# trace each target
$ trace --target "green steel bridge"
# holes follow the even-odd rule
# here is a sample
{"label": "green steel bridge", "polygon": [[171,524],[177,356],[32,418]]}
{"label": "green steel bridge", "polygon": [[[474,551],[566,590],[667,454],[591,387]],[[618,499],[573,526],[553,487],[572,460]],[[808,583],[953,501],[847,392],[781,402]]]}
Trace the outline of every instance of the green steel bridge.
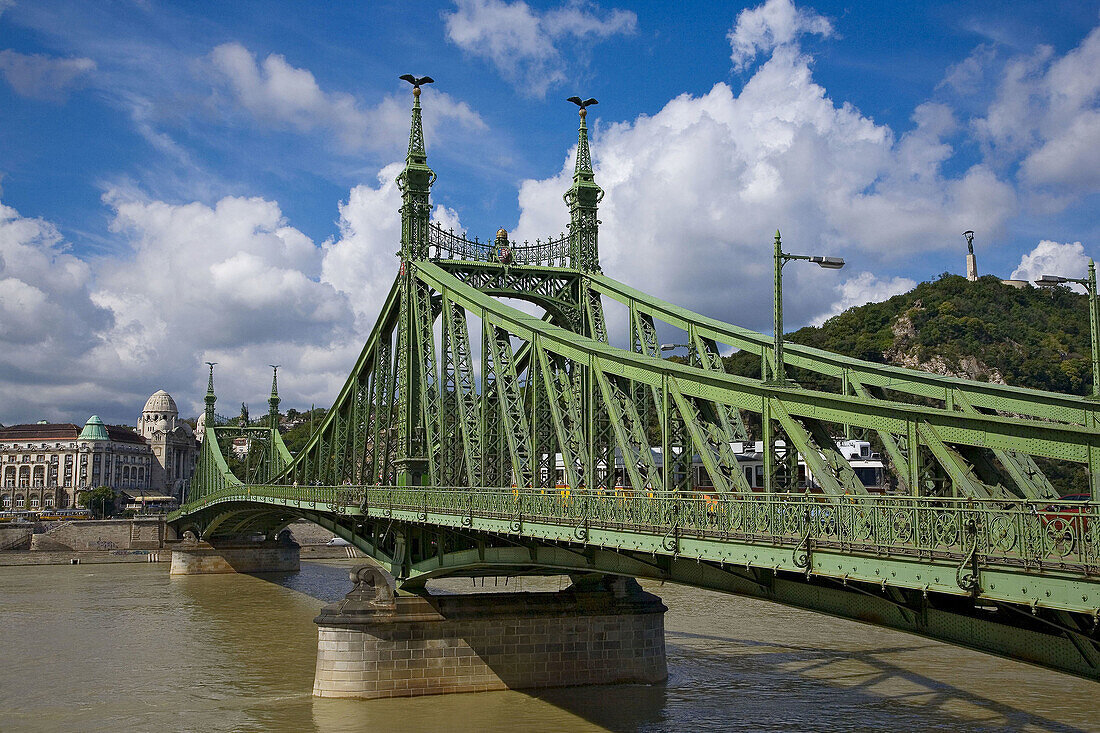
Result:
{"label": "green steel bridge", "polygon": [[[216,415],[212,365],[201,454],[186,502],[169,519],[175,528],[215,543],[261,532],[270,537],[299,517],[323,525],[387,567],[407,589],[441,576],[618,574],[714,589],[878,624],[1100,680],[1100,515],[1092,503],[1063,503],[1040,467],[1065,462],[1086,465],[1093,498],[1100,483],[1100,404],[1087,398],[947,377],[849,358],[796,344],[786,345],[784,363],[823,375],[835,390],[812,390],[784,380],[769,336],[715,320],[642,293],[600,272],[597,209],[603,193],[594,180],[583,106],[573,183],[564,198],[570,214],[568,233],[532,244],[509,241],[503,229],[488,243],[443,230],[430,221],[429,193],[436,176],[427,163],[416,86],[406,167],[397,179],[403,196],[399,273],[346,384],[302,451],[291,456],[277,430],[279,396],[273,379],[269,419],[263,428],[234,425]],[[841,433],[874,439],[891,462],[901,494],[870,494],[836,443]],[[762,442],[763,488],[752,488],[731,445],[751,437]],[[719,354],[732,348],[760,355],[763,379],[727,374]],[[610,345],[604,304],[629,312],[628,349]],[[685,364],[661,359],[657,331],[683,333],[690,350]],[[254,441],[243,482],[232,473],[226,458],[231,438]],[[817,483],[812,492],[800,487],[796,468],[799,455]],[[537,306],[541,318],[513,308],[503,299],[519,299]],[[711,486],[701,489],[692,463],[700,461]]]}

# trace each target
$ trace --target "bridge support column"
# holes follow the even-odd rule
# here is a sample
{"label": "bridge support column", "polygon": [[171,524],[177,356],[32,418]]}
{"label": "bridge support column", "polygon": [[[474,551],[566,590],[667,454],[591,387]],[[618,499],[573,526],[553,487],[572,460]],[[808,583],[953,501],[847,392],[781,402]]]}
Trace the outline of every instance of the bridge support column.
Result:
{"label": "bridge support column", "polygon": [[237,573],[292,572],[300,570],[300,546],[284,535],[275,541],[253,542],[237,542],[229,541],[212,543],[198,540],[191,535],[172,548],[171,575],[185,575]]}
{"label": "bridge support column", "polygon": [[658,597],[644,592],[632,578],[618,578],[599,587],[572,587],[557,593],[478,594],[447,596],[397,596],[392,578],[376,566],[362,566],[351,573],[356,586],[342,602],[324,608],[316,620],[319,630],[314,696],[328,697],[381,698],[494,690],[623,683],[659,683],[666,679],[663,614],[667,610]]}

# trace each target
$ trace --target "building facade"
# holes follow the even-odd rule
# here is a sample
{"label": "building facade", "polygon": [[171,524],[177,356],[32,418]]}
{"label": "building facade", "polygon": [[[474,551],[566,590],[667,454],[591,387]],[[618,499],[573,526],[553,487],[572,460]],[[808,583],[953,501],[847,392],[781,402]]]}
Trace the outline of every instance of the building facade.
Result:
{"label": "building facade", "polygon": [[198,455],[198,444],[190,425],[180,420],[176,403],[166,391],[159,390],[148,398],[139,419],[137,432],[125,427],[105,425],[95,414],[82,426],[70,423],[39,423],[0,427],[0,511],[40,511],[78,507],[78,492],[101,486],[142,498],[163,493],[180,500],[186,494]]}
{"label": "building facade", "polygon": [[199,448],[194,432],[189,424],[179,419],[177,406],[170,394],[163,390],[159,390],[148,398],[137,424],[137,432],[148,441],[154,457],[149,488],[174,497],[182,501],[186,495],[196,462]]}
{"label": "building facade", "polygon": [[128,428],[106,425],[94,414],[82,427],[69,423],[52,424],[44,423],[17,425],[0,429],[0,511],[39,511],[77,507],[77,495],[80,491],[104,485],[116,489],[149,489],[155,462],[148,441]]}

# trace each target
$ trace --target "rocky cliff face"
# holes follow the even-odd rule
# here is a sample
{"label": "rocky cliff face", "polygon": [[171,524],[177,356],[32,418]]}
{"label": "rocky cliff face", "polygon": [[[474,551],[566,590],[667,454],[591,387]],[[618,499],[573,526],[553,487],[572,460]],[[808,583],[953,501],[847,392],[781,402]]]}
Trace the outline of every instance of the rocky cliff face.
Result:
{"label": "rocky cliff face", "polygon": [[918,299],[912,307],[896,317],[891,326],[894,344],[882,352],[883,359],[886,363],[945,376],[950,376],[1001,384],[1006,384],[1004,377],[997,369],[983,363],[973,355],[965,355],[950,361],[940,354],[934,354],[921,358],[922,349],[918,345],[918,332],[913,322],[915,316],[924,310],[922,302]]}

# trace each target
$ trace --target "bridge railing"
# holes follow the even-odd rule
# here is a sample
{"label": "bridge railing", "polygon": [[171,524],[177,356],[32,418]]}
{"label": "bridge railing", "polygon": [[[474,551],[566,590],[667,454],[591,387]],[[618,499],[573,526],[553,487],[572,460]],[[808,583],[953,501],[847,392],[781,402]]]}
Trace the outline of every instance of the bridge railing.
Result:
{"label": "bridge railing", "polygon": [[981,562],[1032,569],[1051,568],[1090,573],[1100,572],[1100,509],[1092,503],[984,500],[929,497],[855,496],[839,498],[792,494],[718,494],[621,490],[597,491],[574,490],[486,489],[358,486],[230,486],[180,509],[184,515],[212,502],[248,500],[293,504],[298,507],[338,513],[414,512],[415,520],[427,522],[429,513],[506,520],[519,532],[525,523],[570,526],[581,532],[576,538],[585,540],[591,529],[660,533],[674,543],[682,538],[733,540],[793,547],[797,549],[828,548],[849,552],[948,560],[964,563],[979,557]]}
{"label": "bridge railing", "polygon": [[525,241],[522,245],[512,241],[507,242],[507,251],[503,252],[492,242],[472,241],[452,230],[444,230],[436,224],[428,224],[428,245],[429,259],[476,261],[522,265],[539,265],[555,267],[569,267],[569,237],[563,233],[558,239],[538,240],[533,244]]}

